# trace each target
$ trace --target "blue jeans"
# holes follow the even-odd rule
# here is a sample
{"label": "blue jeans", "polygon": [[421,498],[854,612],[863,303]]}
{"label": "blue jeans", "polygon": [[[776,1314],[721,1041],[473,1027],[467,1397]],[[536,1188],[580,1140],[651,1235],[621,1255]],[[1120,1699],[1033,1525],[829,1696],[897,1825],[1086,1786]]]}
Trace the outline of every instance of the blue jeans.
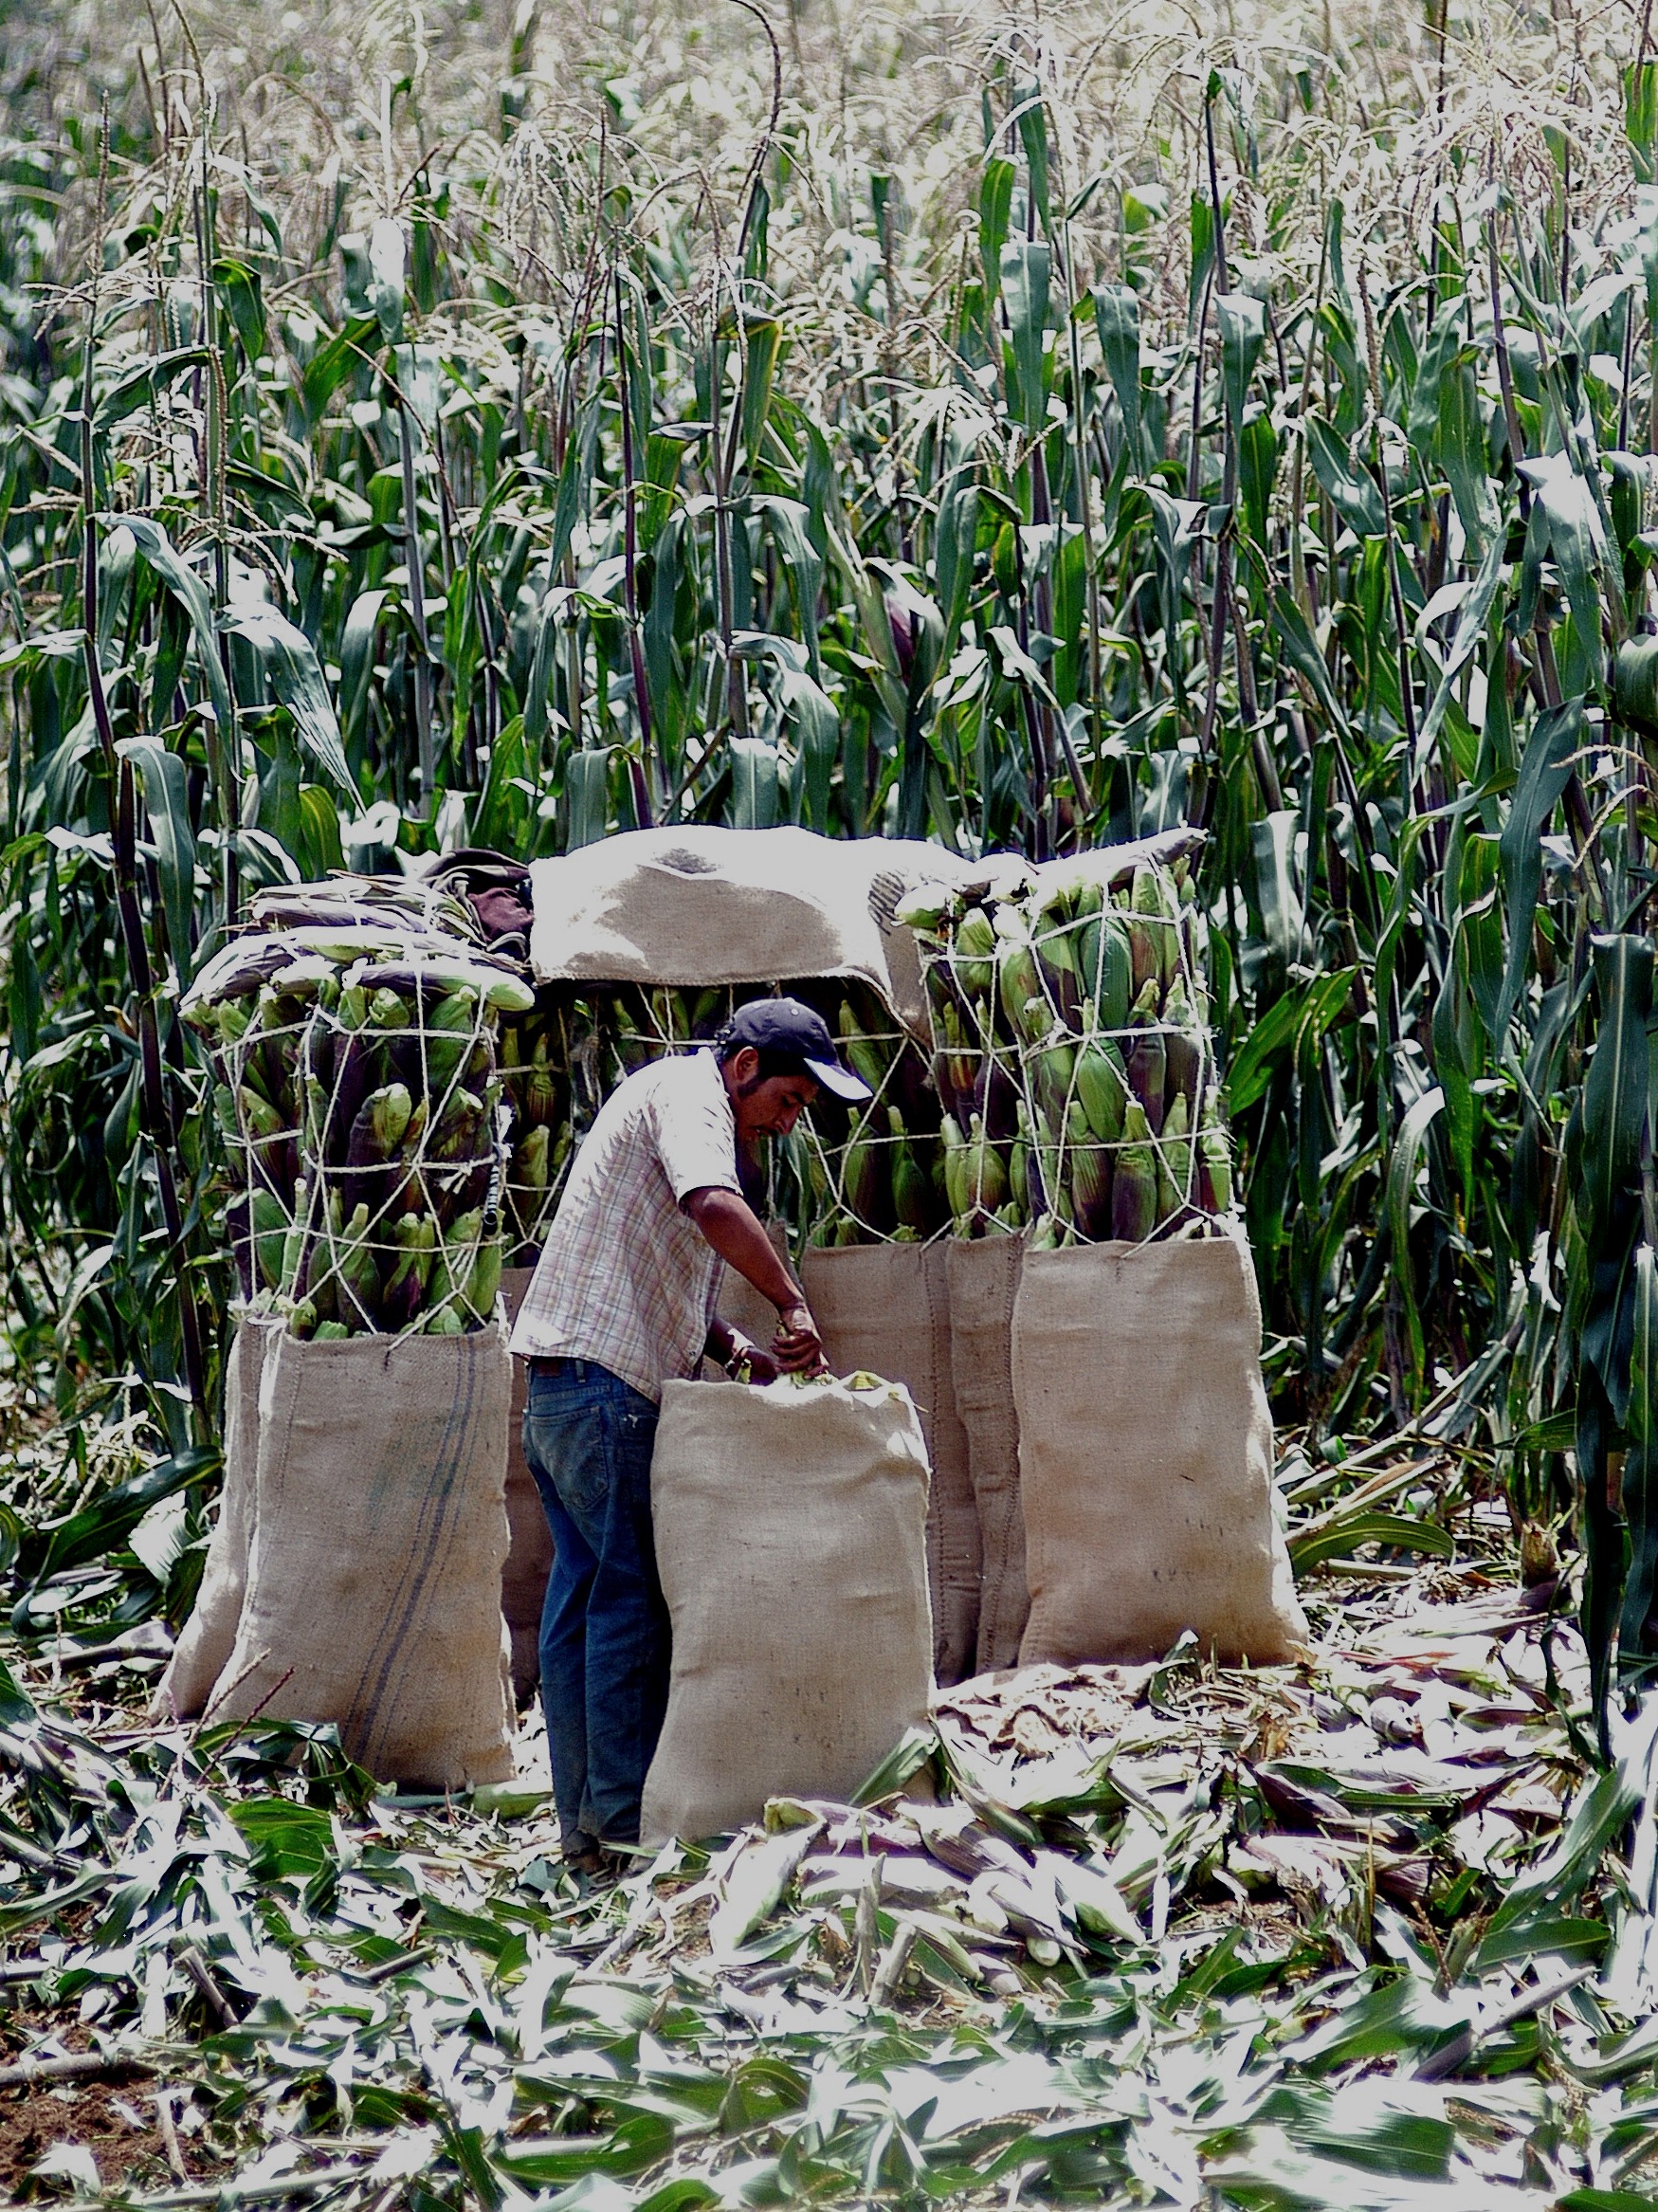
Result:
{"label": "blue jeans", "polygon": [[650,1503],[650,1469],[659,1408],[608,1369],[588,1360],[561,1360],[552,1371],[531,1369],[523,1428],[524,1453],[540,1495],[556,1550],[538,1635],[540,1673],[555,1796],[566,1850],[638,1840],[643,1782],[665,1716],[671,1632],[657,1573]]}

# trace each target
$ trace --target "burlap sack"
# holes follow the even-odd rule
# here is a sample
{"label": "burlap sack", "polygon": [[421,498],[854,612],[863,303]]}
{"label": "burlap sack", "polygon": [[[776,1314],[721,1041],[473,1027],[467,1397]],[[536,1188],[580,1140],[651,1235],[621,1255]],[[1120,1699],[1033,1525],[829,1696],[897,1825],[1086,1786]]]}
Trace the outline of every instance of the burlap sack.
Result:
{"label": "burlap sack", "polygon": [[[539,1679],[538,1633],[545,1594],[555,1551],[539,1494],[523,1454],[522,1427],[527,1399],[528,1368],[524,1360],[512,1360],[512,1394],[506,1443],[505,1505],[510,1542],[501,1581],[501,1609],[510,1637],[514,1696],[520,1709],[535,1695]],[[501,1289],[509,1335],[535,1271],[515,1269],[502,1271]]]}
{"label": "burlap sack", "polygon": [[1012,1357],[1031,1607],[1019,1663],[1141,1660],[1161,1656],[1187,1627],[1223,1662],[1274,1663],[1292,1657],[1308,1634],[1271,1508],[1273,1434],[1259,1365],[1261,1317],[1253,1270],[1243,1242],[1228,1237],[1132,1246],[1113,1243],[1026,1254],[1013,1313]]}
{"label": "burlap sack", "polygon": [[512,1777],[506,1634],[499,1603],[508,1536],[503,1502],[511,1378],[503,1333],[495,1325],[464,1337],[361,1337],[317,1344],[279,1334],[265,1357],[261,1388],[254,1523],[243,1611],[235,1644],[203,1717],[210,1724],[259,1716],[337,1722],[346,1752],[381,1779],[448,1789]]}
{"label": "burlap sack", "polygon": [[651,1469],[658,1568],[672,1621],[672,1679],[664,1730],[645,1785],[641,1834],[647,1842],[712,1836],[756,1818],[775,1793],[846,1799],[929,1709],[931,1636],[924,1553],[927,1473],[924,1441],[909,1394],[895,1386],[865,1392],[838,1383],[814,1386],[667,1382]]}
{"label": "burlap sack", "polygon": [[1015,1408],[1011,1362],[1011,1325],[1025,1240],[1018,1236],[994,1236],[974,1241],[950,1240],[945,1247],[956,1407],[965,1436],[981,1544],[982,1579],[975,1671],[982,1673],[1016,1665],[1029,1606],[1026,1579],[1025,1531],[1020,1500],[1019,1424]]}
{"label": "burlap sack", "polygon": [[260,1373],[265,1349],[280,1324],[249,1315],[239,1324],[227,1355],[225,1376],[224,1473],[218,1518],[210,1541],[196,1601],[155,1691],[151,1709],[156,1719],[191,1720],[201,1713],[233,1648],[243,1606],[252,1519],[257,1448]]}
{"label": "burlap sack", "polygon": [[802,1263],[803,1287],[820,1329],[830,1366],[841,1375],[867,1369],[905,1385],[920,1416],[933,1471],[925,1539],[933,1618],[935,1678],[941,1687],[956,1684],[974,1671],[979,1610],[981,1560],[978,1516],[969,1470],[967,1437],[956,1411],[945,1247],[893,1244],[807,1251]]}

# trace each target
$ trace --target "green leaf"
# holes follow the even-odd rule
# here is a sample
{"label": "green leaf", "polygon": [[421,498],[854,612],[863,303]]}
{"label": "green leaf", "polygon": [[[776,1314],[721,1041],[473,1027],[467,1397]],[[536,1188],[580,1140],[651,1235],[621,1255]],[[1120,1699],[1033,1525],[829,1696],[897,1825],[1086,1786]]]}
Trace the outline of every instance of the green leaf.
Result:
{"label": "green leaf", "polygon": [[1594,1051],[1584,1084],[1582,1102],[1582,1186],[1597,1227],[1609,1225],[1640,1178],[1642,1140],[1648,1112],[1648,1017],[1651,1008],[1654,952],[1650,941],[1630,936],[1595,937],[1592,950],[1601,1012]]}
{"label": "green leaf", "polygon": [[1047,420],[1047,398],[1045,341],[1048,314],[1050,250],[1045,243],[1019,241],[1005,246],[1001,254],[1001,290],[1009,320],[1013,375],[1010,410],[1028,431],[1041,430]]}
{"label": "green leaf", "polygon": [[1369,474],[1354,468],[1346,446],[1332,428],[1317,415],[1308,415],[1305,423],[1308,455],[1317,477],[1339,514],[1360,539],[1384,537],[1386,521],[1377,486]]}
{"label": "green leaf", "polygon": [[206,584],[172,544],[164,528],[152,518],[138,513],[100,518],[103,527],[127,529],[142,555],[185,609],[194,634],[198,659],[209,691],[222,740],[228,745],[234,740],[235,723],[229,690],[219,656],[217,631]]}
{"label": "green leaf", "polygon": [[306,635],[272,607],[238,602],[226,610],[221,619],[224,630],[244,639],[254,651],[275,698],[291,715],[301,748],[355,806],[360,796],[344,753],[338,726],[314,648]]}
{"label": "green leaf", "polygon": [[1133,462],[1138,465],[1140,449],[1141,409],[1139,316],[1138,295],[1126,284],[1097,285],[1093,290],[1096,327],[1105,365],[1123,419],[1126,447]]}
{"label": "green leaf", "polygon": [[1350,1556],[1359,1545],[1375,1543],[1445,1559],[1454,1558],[1455,1543],[1448,1531],[1433,1524],[1380,1511],[1359,1511],[1298,1540],[1292,1529],[1288,1541],[1291,1562],[1298,1574],[1309,1573],[1331,1558]]}
{"label": "green leaf", "polygon": [[122,740],[117,750],[136,765],[155,846],[169,944],[181,984],[188,982],[193,968],[192,931],[195,897],[195,842],[190,813],[185,763],[156,739],[139,738]]}
{"label": "green leaf", "polygon": [[1265,309],[1262,302],[1248,293],[1220,294],[1214,302],[1222,347],[1223,377],[1228,411],[1235,434],[1244,422],[1248,385],[1264,345],[1266,329]]}
{"label": "green leaf", "polygon": [[1576,698],[1539,716],[1521,759],[1519,778],[1500,841],[1505,899],[1507,952],[1501,997],[1496,1011],[1493,1037],[1500,1045],[1513,1014],[1527,967],[1541,873],[1540,838],[1571,775],[1573,759],[1582,740],[1583,703]]}

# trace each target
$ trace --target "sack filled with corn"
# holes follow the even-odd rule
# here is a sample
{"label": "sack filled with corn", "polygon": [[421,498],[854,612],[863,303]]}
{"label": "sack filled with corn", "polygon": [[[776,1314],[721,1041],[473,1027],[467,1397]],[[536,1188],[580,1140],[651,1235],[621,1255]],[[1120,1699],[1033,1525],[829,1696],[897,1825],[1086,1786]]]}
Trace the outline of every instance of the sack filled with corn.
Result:
{"label": "sack filled with corn", "polygon": [[933,1027],[935,1077],[945,1107],[945,1174],[956,1234],[968,1238],[1029,1228],[1031,1249],[1208,1234],[1231,1207],[1230,1155],[1219,1109],[1204,979],[1204,923],[1184,855],[1164,862],[1105,851],[1038,868],[1004,861],[949,892],[931,886],[899,909],[919,941]]}
{"label": "sack filled with corn", "polygon": [[203,969],[181,1011],[207,1041],[215,1064],[215,1104],[232,1171],[227,1216],[245,1297],[253,1310],[281,1316],[292,1335],[325,1341],[367,1333],[465,1333],[491,1319],[500,1271],[504,1117],[495,1042],[500,1020],[530,1014],[536,996],[518,976],[457,934],[468,911],[448,895],[412,886],[395,894],[372,878],[265,893],[254,904],[263,930],[235,941]]}

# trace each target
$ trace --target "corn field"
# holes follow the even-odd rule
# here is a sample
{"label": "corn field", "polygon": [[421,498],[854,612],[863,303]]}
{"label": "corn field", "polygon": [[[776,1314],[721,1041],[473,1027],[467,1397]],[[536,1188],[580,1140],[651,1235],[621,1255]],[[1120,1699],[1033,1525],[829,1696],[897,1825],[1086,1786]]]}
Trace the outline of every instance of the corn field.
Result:
{"label": "corn field", "polygon": [[1546,1520],[1575,1489],[1591,1562],[1592,1641],[1642,1664],[1658,1599],[1649,936],[1658,656],[1646,583],[1658,543],[1658,66],[1641,25],[1442,12],[1425,25],[1258,26],[1196,44],[1183,24],[867,21],[551,17],[501,16],[312,16],[228,10],[210,49],[183,16],[159,17],[132,54],[103,9],[62,9],[9,30],[3,229],[7,963],[5,1228],[18,1372],[50,1362],[62,1411],[136,1390],[176,1451],[201,1439],[227,1285],[205,1069],[175,1012],[181,991],[258,887],[467,843],[540,855],[649,822],[777,823],[1050,855],[1188,821],[1201,826],[1212,998],[1282,1417],[1321,1441],[1419,1423],[1501,1450],[1518,1521]]}
{"label": "corn field", "polygon": [[[150,5],[46,0],[0,34],[0,1564],[16,1608],[0,1678],[0,1967],[7,2097],[137,2073],[162,2082],[146,2155],[22,2138],[0,2101],[0,2183],[138,2206],[308,2202],[378,2212],[788,2203],[1634,2208],[1658,2173],[1658,1801],[1648,1682],[1658,1655],[1658,1020],[1652,928],[1658,785],[1658,41],[1647,3],[1124,9],[847,8],[844,0]],[[237,1193],[206,1033],[184,1016],[232,930],[337,868],[393,878],[461,847],[548,857],[633,827],[694,823],[901,836],[1041,860],[1187,827],[1179,1002],[1206,1006],[1214,1037],[1178,1106],[1193,1190],[1230,1173],[1258,1271],[1285,1502],[1320,1652],[1299,1674],[1206,1670],[1181,1646],[1128,1689],[1089,1676],[962,1694],[842,1819],[796,1805],[718,1854],[675,1845],[604,1900],[579,1896],[523,1805],[377,1794],[328,1729],[283,1722],[157,1734],[132,1704],[194,1597],[213,1479]],[[971,1101],[938,1098],[877,1006],[840,1029],[902,1106],[878,1214],[831,1114],[791,1170],[849,1233],[925,1236],[998,1212]],[[540,1009],[502,1036],[500,1080],[524,1112],[508,1197],[519,1261],[556,1186],[568,1078]],[[701,1033],[707,995],[634,994],[606,1016],[618,1068]],[[1398,1554],[1453,1552],[1487,1598],[1409,1618],[1448,1590]],[[1052,1038],[1020,1041],[1025,1175],[1037,1139]],[[930,1190],[908,1147],[942,1117],[957,1189]],[[928,1761],[946,1803],[904,1806],[896,1782]],[[1582,1648],[1537,1599],[1581,1587]],[[946,917],[929,968],[985,957]],[[1120,1108],[1085,1089],[1084,1156]]]}

